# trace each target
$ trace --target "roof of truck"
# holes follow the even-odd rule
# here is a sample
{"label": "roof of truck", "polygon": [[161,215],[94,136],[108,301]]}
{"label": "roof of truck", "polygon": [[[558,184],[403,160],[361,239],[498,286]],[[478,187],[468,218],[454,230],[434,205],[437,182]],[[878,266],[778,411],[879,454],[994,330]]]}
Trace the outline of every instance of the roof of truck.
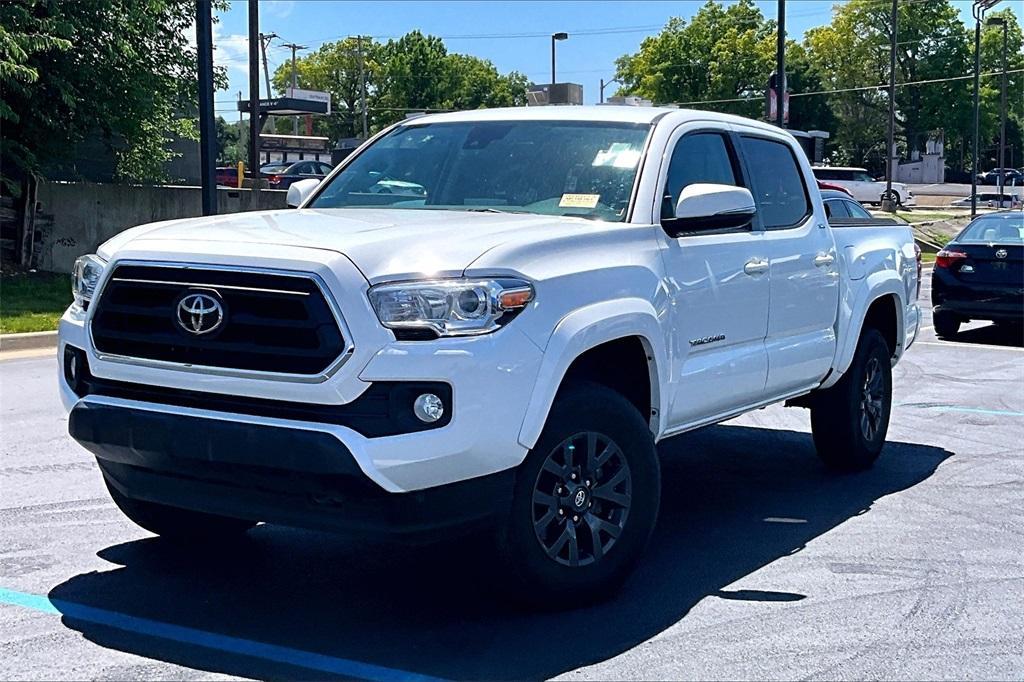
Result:
{"label": "roof of truck", "polygon": [[581,106],[560,105],[556,106],[539,106],[481,109],[425,115],[409,119],[404,122],[409,125],[450,122],[537,120],[588,121],[650,124],[666,114],[680,114],[683,120],[697,120],[741,123],[775,128],[764,123],[732,115],[706,111],[663,107],[647,107],[616,105],[589,105]]}

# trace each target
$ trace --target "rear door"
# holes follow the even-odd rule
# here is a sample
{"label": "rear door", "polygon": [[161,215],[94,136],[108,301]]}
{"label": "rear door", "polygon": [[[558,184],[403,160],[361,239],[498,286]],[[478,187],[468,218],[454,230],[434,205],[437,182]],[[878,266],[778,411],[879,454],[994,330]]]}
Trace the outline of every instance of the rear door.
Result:
{"label": "rear door", "polygon": [[835,324],[839,298],[839,274],[836,247],[822,210],[816,208],[811,192],[817,191],[802,152],[788,137],[759,130],[740,134],[741,157],[758,207],[757,219],[764,230],[769,262],[770,297],[768,327],[765,343],[769,366],[765,394],[766,399],[777,398],[817,384],[830,370],[836,347]]}

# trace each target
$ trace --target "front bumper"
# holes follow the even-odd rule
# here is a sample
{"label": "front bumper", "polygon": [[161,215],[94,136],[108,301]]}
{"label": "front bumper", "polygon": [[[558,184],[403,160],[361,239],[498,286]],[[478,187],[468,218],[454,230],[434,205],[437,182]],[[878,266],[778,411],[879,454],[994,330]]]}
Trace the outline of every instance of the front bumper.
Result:
{"label": "front bumper", "polygon": [[70,411],[83,401],[170,416],[190,416],[208,420],[322,433],[345,448],[363,476],[384,492],[403,493],[429,489],[513,469],[521,463],[528,451],[518,439],[538,376],[542,354],[539,348],[513,325],[481,337],[443,339],[427,342],[397,342],[377,325],[369,325],[357,311],[348,319],[357,347],[352,357],[340,371],[319,384],[212,375],[189,369],[178,370],[107,359],[96,355],[88,335],[88,314],[74,308],[67,310],[59,326],[60,358],[68,346],[83,349],[91,374],[105,381],[172,391],[236,397],[238,402],[265,400],[293,405],[304,403],[313,408],[342,408],[355,404],[381,382],[444,383],[451,389],[450,421],[439,428],[415,431],[405,428],[372,431],[355,424],[325,420],[295,410],[271,414],[233,407],[228,399],[212,410],[210,404],[171,404],[137,390],[136,395],[78,396],[60,371],[58,383],[63,404]]}
{"label": "front bumper", "polygon": [[72,436],[95,455],[109,483],[129,498],[238,518],[316,529],[353,531],[377,535],[432,537],[455,528],[473,527],[507,511],[514,481],[511,470],[422,491],[402,494],[388,493],[367,479],[344,444],[326,433],[279,425],[255,424],[151,410],[87,398],[78,402],[70,413],[69,430]]}

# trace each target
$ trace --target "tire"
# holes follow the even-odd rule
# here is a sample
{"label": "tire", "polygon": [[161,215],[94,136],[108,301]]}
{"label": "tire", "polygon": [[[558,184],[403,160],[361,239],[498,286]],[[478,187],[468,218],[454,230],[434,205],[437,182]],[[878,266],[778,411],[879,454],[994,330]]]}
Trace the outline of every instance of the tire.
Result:
{"label": "tire", "polygon": [[254,522],[173,507],[127,497],[104,477],[107,488],[115,504],[125,516],[137,525],[163,538],[176,542],[185,542],[207,544],[215,541],[238,537],[254,526]]}
{"label": "tire", "polygon": [[933,315],[933,325],[937,336],[942,339],[954,339],[957,335],[961,324],[961,320],[952,314],[947,312],[935,312]]}
{"label": "tire", "polygon": [[602,385],[582,382],[562,391],[552,407],[545,429],[519,469],[509,515],[498,532],[498,549],[520,595],[532,604],[548,609],[563,609],[602,601],[612,596],[633,569],[646,546],[655,525],[660,502],[660,468],[650,428],[635,407],[620,394]]}
{"label": "tire", "polygon": [[870,468],[878,457],[884,445],[889,421],[892,400],[891,351],[878,329],[868,328],[862,333],[850,367],[844,376],[833,386],[816,395],[811,407],[811,420],[813,439],[818,455],[829,468],[840,471],[858,471]]}

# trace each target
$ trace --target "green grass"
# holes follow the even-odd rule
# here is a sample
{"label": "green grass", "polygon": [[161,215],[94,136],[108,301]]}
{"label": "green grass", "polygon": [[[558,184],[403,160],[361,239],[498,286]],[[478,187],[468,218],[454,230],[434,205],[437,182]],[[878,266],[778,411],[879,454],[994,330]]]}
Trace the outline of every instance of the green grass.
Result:
{"label": "green grass", "polygon": [[909,223],[917,223],[931,221],[946,220],[954,217],[958,214],[948,212],[928,211],[897,211],[896,215]]}
{"label": "green grass", "polygon": [[3,274],[0,278],[0,333],[17,333],[55,330],[61,316],[72,300],[69,275],[37,272],[31,273]]}

